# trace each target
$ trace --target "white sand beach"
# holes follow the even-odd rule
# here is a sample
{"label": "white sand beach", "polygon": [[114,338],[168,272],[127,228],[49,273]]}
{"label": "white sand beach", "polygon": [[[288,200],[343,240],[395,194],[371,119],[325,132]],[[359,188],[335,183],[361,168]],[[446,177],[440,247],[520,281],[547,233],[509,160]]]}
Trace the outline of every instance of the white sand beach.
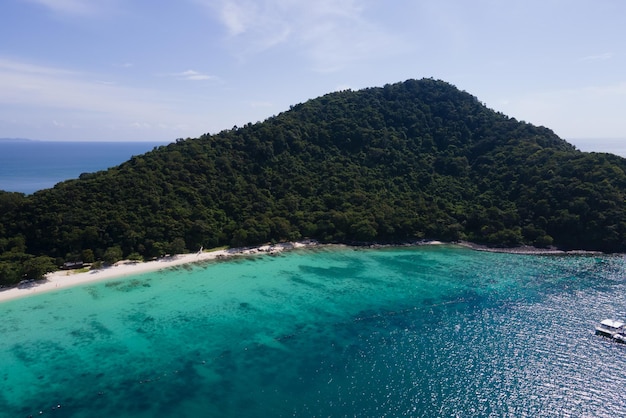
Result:
{"label": "white sand beach", "polygon": [[210,251],[202,251],[165,257],[154,261],[144,262],[121,261],[112,266],[88,271],[62,270],[48,274],[44,280],[25,283],[18,286],[0,291],[0,302],[32,295],[87,283],[142,274],[180,265],[236,256],[262,254],[274,254],[282,251],[318,244],[314,241],[306,241],[304,242],[293,242],[249,248],[239,248]]}

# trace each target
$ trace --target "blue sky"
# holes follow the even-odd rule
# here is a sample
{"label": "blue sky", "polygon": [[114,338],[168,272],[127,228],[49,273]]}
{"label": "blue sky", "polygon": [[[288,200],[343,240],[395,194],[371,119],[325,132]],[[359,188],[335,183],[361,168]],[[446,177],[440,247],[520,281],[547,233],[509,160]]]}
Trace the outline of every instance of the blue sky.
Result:
{"label": "blue sky", "polygon": [[217,0],[1,0],[0,17],[0,137],[21,137],[49,140],[136,140],[165,141],[196,136],[263,120],[296,104],[332,91],[377,86],[413,78],[431,77],[445,80],[474,95],[491,108],[521,120],[551,128],[561,137],[580,144],[587,138],[612,138],[610,146],[626,148],[626,17],[626,0],[611,0]]}

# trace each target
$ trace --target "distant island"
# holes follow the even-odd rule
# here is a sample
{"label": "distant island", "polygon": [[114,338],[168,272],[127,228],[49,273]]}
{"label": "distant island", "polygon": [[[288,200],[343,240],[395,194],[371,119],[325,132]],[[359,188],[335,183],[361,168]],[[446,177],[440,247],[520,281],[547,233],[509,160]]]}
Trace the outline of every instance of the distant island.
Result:
{"label": "distant island", "polygon": [[139,260],[221,246],[237,247],[310,238],[323,242],[358,243],[401,243],[429,239],[445,241],[469,241],[492,247],[527,246],[619,252],[626,251],[626,159],[610,154],[581,152],[549,129],[516,120],[486,107],[475,97],[443,81],[424,78],[357,91],[336,92],[297,105],[265,121],[195,138],[182,138],[105,171],[88,174],[27,196],[19,193],[0,192],[0,283],[11,284],[27,278],[37,278],[67,262],[112,263],[123,258]]}

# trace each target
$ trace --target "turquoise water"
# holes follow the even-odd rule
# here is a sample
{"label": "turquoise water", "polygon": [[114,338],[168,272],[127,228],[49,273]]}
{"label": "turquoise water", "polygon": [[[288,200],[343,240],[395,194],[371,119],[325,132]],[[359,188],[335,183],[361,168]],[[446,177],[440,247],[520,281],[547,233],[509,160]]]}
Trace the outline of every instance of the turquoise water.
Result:
{"label": "turquoise water", "polygon": [[325,416],[454,417],[620,416],[624,407],[626,347],[592,334],[595,323],[604,317],[626,319],[624,256],[531,256],[479,252],[452,246],[426,246],[378,249],[322,248],[300,250],[278,255],[214,262],[78,287],[2,303],[0,394],[1,416],[104,417],[194,417]]}

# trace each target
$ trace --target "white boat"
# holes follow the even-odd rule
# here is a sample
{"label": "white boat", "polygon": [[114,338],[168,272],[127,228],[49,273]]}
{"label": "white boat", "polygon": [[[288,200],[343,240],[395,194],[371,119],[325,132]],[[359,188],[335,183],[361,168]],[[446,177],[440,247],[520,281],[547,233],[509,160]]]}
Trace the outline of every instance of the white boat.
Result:
{"label": "white boat", "polygon": [[595,328],[596,334],[604,336],[609,337],[617,341],[622,343],[626,343],[626,325],[624,322],[615,320],[605,319],[600,322],[600,324]]}

